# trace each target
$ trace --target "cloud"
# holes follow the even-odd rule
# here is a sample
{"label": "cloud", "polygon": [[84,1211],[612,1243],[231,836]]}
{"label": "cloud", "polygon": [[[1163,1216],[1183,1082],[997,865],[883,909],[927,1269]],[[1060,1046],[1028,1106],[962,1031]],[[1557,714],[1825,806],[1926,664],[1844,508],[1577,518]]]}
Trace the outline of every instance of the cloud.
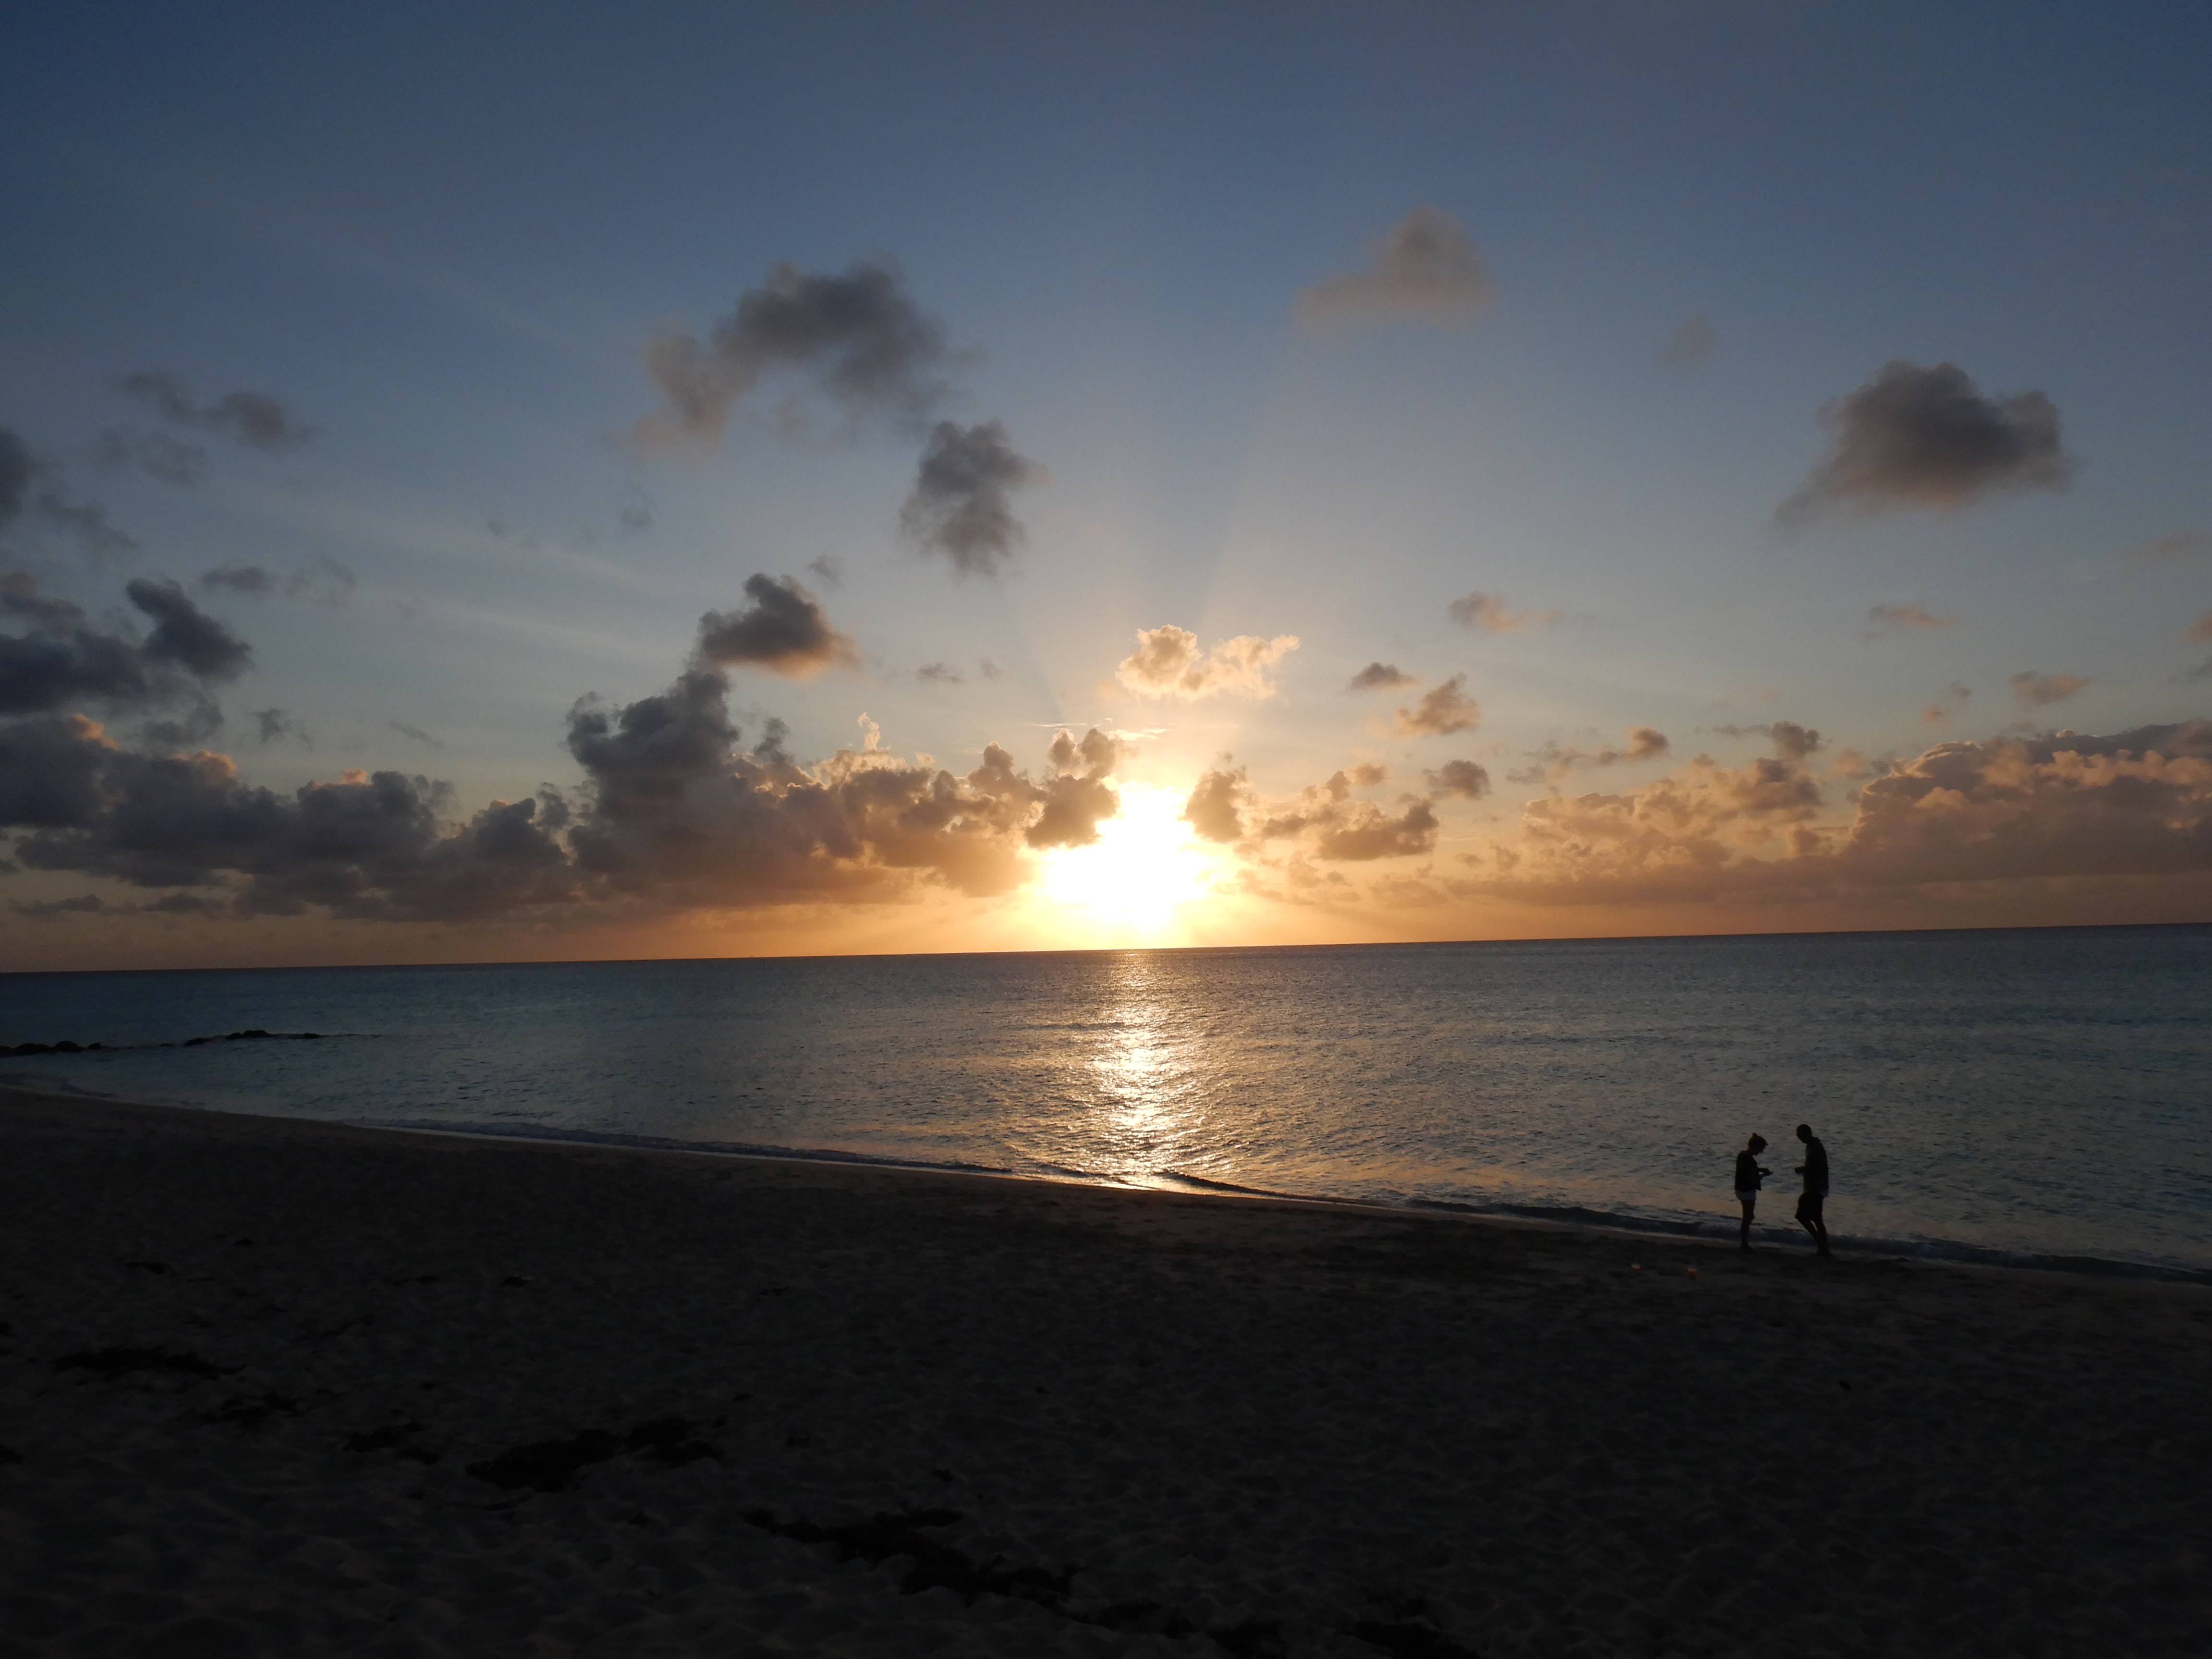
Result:
{"label": "cloud", "polygon": [[[178,891],[132,909],[240,917],[318,911],[346,919],[447,922],[769,905],[902,902],[932,884],[975,895],[1005,892],[1026,878],[1032,850],[1086,844],[1120,805],[1109,780],[1129,750],[1121,737],[1097,729],[1054,738],[1048,772],[1033,779],[995,744],[966,777],[885,752],[865,715],[866,744],[808,768],[792,758],[782,722],[769,719],[750,751],[727,713],[728,681],[718,669],[696,664],[663,692],[617,708],[589,697],[570,709],[566,738],[584,782],[572,795],[546,785],[532,799],[457,814],[449,785],[395,771],[347,771],[285,794],[249,784],[226,755],[128,749],[84,713],[55,708],[51,675],[0,717],[0,823],[21,866]],[[13,580],[0,586],[9,612],[30,622],[29,640],[76,648],[82,633],[124,649],[118,685],[82,672],[65,688],[87,701],[144,700],[149,677],[232,666],[222,641],[191,629],[189,601],[162,584],[143,595],[157,623],[145,644],[87,629],[79,610]],[[265,738],[286,727],[283,709],[255,714]]]}
{"label": "cloud", "polygon": [[638,422],[633,436],[647,448],[718,445],[732,409],[771,373],[796,376],[851,420],[883,417],[907,428],[921,427],[946,393],[954,358],[941,325],[921,310],[895,263],[857,261],[841,275],[805,273],[788,262],[775,264],[763,285],[742,294],[733,312],[714,326],[705,341],[684,330],[665,326],[647,341],[645,368],[665,399],[663,408]]}
{"label": "cloud", "polygon": [[1665,734],[1648,726],[1629,728],[1625,745],[1608,744],[1595,751],[1564,747],[1552,741],[1530,752],[1536,765],[1509,774],[1510,781],[1527,783],[1553,782],[1578,769],[1596,769],[1647,761],[1668,755],[1672,745]]}
{"label": "cloud", "polygon": [[30,526],[57,531],[75,541],[83,552],[96,557],[136,550],[137,542],[109,522],[103,507],[71,499],[61,483],[61,475],[53,465],[40,458],[18,434],[0,428],[0,536]]}
{"label": "cloud", "polygon": [[1780,720],[1756,725],[1723,725],[1711,728],[1717,734],[1733,737],[1758,736],[1771,742],[1778,758],[1801,761],[1825,746],[1826,740],[1821,732],[1793,721]]}
{"label": "cloud", "polygon": [[2185,641],[2200,643],[2212,641],[2212,611],[2208,611],[2183,632],[2182,637]]}
{"label": "cloud", "polygon": [[1894,359],[1880,368],[1867,384],[1823,407],[1820,420],[1835,434],[1832,450],[1776,514],[1785,528],[1800,526],[1832,514],[1865,516],[1902,507],[1955,511],[1993,492],[2064,489],[2075,467],[2063,450],[2057,410],[2041,392],[1985,398],[1965,372],[1948,362],[1924,367]]}
{"label": "cloud", "polygon": [[1425,775],[1430,788],[1440,795],[1468,799],[1480,799],[1491,792],[1491,781],[1487,769],[1472,760],[1458,759],[1447,762],[1440,768],[1429,771]]}
{"label": "cloud", "polygon": [[207,453],[201,446],[184,441],[167,433],[134,427],[122,427],[106,429],[96,441],[92,453],[96,465],[111,472],[137,472],[176,488],[194,488],[205,478],[208,465]]}
{"label": "cloud", "polygon": [[1266,699],[1276,690],[1267,672],[1302,642],[1296,635],[1283,635],[1269,640],[1243,635],[1218,642],[1210,653],[1201,648],[1195,634],[1169,623],[1155,629],[1137,631],[1138,649],[1117,665],[1115,675],[1121,685],[1139,696],[1190,701],[1218,694]]}
{"label": "cloud", "polygon": [[1248,833],[1251,851],[1273,840],[1295,840],[1302,854],[1328,862],[1361,862],[1426,853],[1433,848],[1440,825],[1428,800],[1413,797],[1395,817],[1372,802],[1353,799],[1352,791],[1387,781],[1387,769],[1370,764],[1337,771],[1322,784],[1307,787],[1291,802],[1261,814]]}
{"label": "cloud", "polygon": [[2064,674],[2045,675],[2032,672],[2024,672],[2012,676],[2009,682],[2016,700],[2023,708],[2042,708],[2070,697],[2087,687],[2092,682],[2086,678]]}
{"label": "cloud", "polygon": [[830,666],[856,666],[860,658],[853,641],[833,629],[818,601],[793,578],[776,579],[760,573],[747,579],[743,590],[751,602],[744,611],[728,613],[709,611],[701,617],[696,654],[702,665],[756,665],[790,678],[805,678]]}
{"label": "cloud", "polygon": [[1678,372],[1687,372],[1705,366],[1711,361],[1718,349],[1718,333],[1706,316],[1700,313],[1686,320],[1670,333],[1656,352],[1656,361],[1662,368]]}
{"label": "cloud", "polygon": [[1820,787],[1799,763],[1776,759],[1731,772],[1700,757],[1688,770],[1621,796],[1547,797],[1526,805],[1519,841],[1468,860],[1485,876],[1471,886],[1478,894],[1534,902],[1610,904],[1729,899],[1784,902],[1944,884],[2212,872],[2212,722],[2196,720],[2098,737],[2069,732],[2036,739],[1943,743],[1866,782],[1850,822],[1821,827]]}
{"label": "cloud", "polygon": [[389,720],[385,723],[389,729],[416,742],[432,747],[442,749],[446,746],[441,741],[419,726],[396,720]]}
{"label": "cloud", "polygon": [[917,480],[900,514],[901,530],[918,548],[945,556],[958,574],[995,577],[1026,542],[1026,532],[1013,514],[1010,498],[1014,490],[1047,479],[1047,469],[1014,451],[1003,424],[993,420],[965,428],[949,421],[936,423],[920,461]]}
{"label": "cloud", "polygon": [[923,665],[915,671],[915,678],[920,681],[955,685],[964,684],[964,676],[951,665],[942,662],[934,662]]}
{"label": "cloud", "polygon": [[1119,814],[1119,798],[1105,781],[1127,753],[1127,745],[1120,738],[1091,728],[1079,743],[1066,729],[1059,732],[1048,753],[1055,775],[1041,787],[1041,808],[1037,818],[1023,831],[1026,845],[1037,848],[1091,845],[1098,841],[1097,822]]}
{"label": "cloud", "polygon": [[1293,309],[1297,322],[1310,330],[1413,322],[1455,328],[1474,321],[1495,298],[1495,283],[1478,249],[1455,218],[1431,206],[1417,206],[1368,249],[1370,264],[1362,270],[1342,273],[1301,291]]}
{"label": "cloud", "polygon": [[159,664],[172,663],[202,680],[221,682],[233,678],[249,665],[251,648],[220,622],[201,611],[173,581],[158,578],[138,578],[125,584],[126,598],[156,624],[141,648],[147,661]]}
{"label": "cloud", "polygon": [[845,571],[844,562],[834,554],[824,553],[808,562],[805,569],[817,575],[831,591],[842,590]]}
{"label": "cloud", "polygon": [[244,391],[232,392],[210,405],[195,403],[185,381],[174,375],[157,371],[141,371],[117,381],[117,391],[149,404],[161,417],[175,424],[213,433],[242,445],[274,454],[300,448],[317,435],[277,399],[266,394]]}
{"label": "cloud", "polygon": [[1946,720],[1972,697],[1971,689],[1962,682],[1954,681],[1947,688],[1945,696],[1923,707],[1921,712],[1922,719],[1930,724],[1939,723]]}
{"label": "cloud", "polygon": [[1353,677],[1346,688],[1347,694],[1377,690],[1392,690],[1419,684],[1419,677],[1404,672],[1395,665],[1374,660]]}
{"label": "cloud", "polygon": [[1452,620],[1473,632],[1492,634],[1540,630],[1559,621],[1562,613],[1553,611],[1510,612],[1503,596],[1475,591],[1449,603],[1446,611]]}
{"label": "cloud", "polygon": [[1425,693],[1412,708],[1398,708],[1393,727],[1400,736],[1409,737],[1449,734],[1475,728],[1481,718],[1479,705],[1464,693],[1465,675],[1456,675]]}
{"label": "cloud", "polygon": [[202,572],[197,584],[204,590],[253,597],[277,594],[331,606],[343,605],[358,587],[358,579],[349,567],[332,558],[323,556],[308,566],[282,574],[255,564],[213,568]]}
{"label": "cloud", "polygon": [[289,713],[280,706],[248,713],[256,723],[258,740],[264,745],[289,736],[300,736],[304,742],[304,735]]}
{"label": "cloud", "polygon": [[1888,631],[1926,631],[1941,629],[1955,625],[1959,617],[1934,615],[1917,604],[1895,605],[1878,604],[1869,608],[1867,616],[1870,627],[1862,634],[1862,640],[1870,641]]}
{"label": "cloud", "polygon": [[33,489],[41,476],[42,467],[22,439],[13,431],[0,428],[0,531],[4,531],[22,514],[33,498]]}
{"label": "cloud", "polygon": [[27,579],[16,576],[0,585],[0,614],[27,624],[23,635],[0,635],[0,715],[46,713],[77,702],[108,708],[146,708],[204,698],[192,682],[220,683],[235,677],[250,661],[250,648],[219,622],[200,611],[173,582],[141,577],[127,584],[126,595],[155,625],[143,640],[100,630],[88,624],[81,608],[69,602],[40,598]]}
{"label": "cloud", "polygon": [[2199,530],[2187,529],[2161,535],[2124,550],[2119,556],[2124,562],[2147,567],[2195,562],[2212,557],[2212,533]]}
{"label": "cloud", "polygon": [[1188,798],[1181,817],[1202,838],[1223,843],[1235,842],[1243,838],[1243,808],[1251,796],[1245,769],[1224,767],[1204,773]]}

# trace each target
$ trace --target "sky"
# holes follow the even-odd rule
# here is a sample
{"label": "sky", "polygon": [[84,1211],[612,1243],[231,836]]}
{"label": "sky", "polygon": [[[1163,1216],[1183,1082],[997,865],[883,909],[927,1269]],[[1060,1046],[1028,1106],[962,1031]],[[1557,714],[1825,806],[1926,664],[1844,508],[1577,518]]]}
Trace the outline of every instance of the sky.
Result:
{"label": "sky", "polygon": [[0,32],[0,969],[1231,945],[2212,921],[2212,112],[2200,80],[2212,21],[2185,4],[1600,3],[167,6],[21,0]]}

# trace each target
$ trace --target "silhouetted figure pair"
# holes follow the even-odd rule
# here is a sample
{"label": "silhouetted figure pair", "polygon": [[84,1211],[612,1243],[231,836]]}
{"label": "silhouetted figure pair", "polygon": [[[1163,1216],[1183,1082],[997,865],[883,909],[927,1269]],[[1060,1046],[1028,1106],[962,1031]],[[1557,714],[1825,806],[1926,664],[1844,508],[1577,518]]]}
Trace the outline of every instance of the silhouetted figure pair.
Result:
{"label": "silhouetted figure pair", "polygon": [[[1808,1125],[1800,1124],[1795,1133],[1806,1147],[1806,1163],[1794,1167],[1804,1182],[1795,1214],[1814,1241],[1820,1256],[1832,1255],[1822,1211],[1829,1184],[1828,1160],[1825,1147]],[[1735,1158],[1735,1189],[1741,1211],[1739,1235],[1739,1249],[1748,1252],[1756,1204],[1763,1178],[1773,1172],[1759,1164],[1757,1158],[1769,1143],[1754,1133]]]}

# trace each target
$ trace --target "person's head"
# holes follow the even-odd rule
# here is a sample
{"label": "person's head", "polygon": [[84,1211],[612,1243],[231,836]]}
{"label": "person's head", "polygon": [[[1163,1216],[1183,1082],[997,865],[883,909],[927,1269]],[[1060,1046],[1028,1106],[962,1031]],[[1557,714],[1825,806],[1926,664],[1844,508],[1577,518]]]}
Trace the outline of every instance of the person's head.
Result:
{"label": "person's head", "polygon": [[1801,1141],[1809,1143],[1814,1138],[1813,1132],[1809,1126],[1802,1123],[1796,1127],[1795,1133]]}
{"label": "person's head", "polygon": [[1761,1135],[1754,1133],[1748,1138],[1747,1149],[1755,1155],[1763,1152],[1768,1144]]}

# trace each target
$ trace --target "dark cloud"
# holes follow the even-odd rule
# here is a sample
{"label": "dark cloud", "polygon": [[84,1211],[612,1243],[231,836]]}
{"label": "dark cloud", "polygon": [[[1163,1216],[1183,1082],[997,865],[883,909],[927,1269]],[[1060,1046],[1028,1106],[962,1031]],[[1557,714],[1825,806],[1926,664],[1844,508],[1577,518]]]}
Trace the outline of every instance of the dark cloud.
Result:
{"label": "dark cloud", "polygon": [[1887,631],[1932,631],[1951,627],[1959,620],[1956,616],[1937,616],[1917,604],[1895,605],[1878,604],[1869,608],[1867,616],[1870,627],[1861,635],[1863,640],[1871,640]]}
{"label": "dark cloud", "polygon": [[248,713],[256,723],[258,741],[265,744],[289,737],[297,737],[305,741],[305,734],[288,711],[278,706]]}
{"label": "dark cloud", "polygon": [[1476,319],[1495,298],[1496,283],[1476,246],[1456,219],[1433,206],[1417,206],[1368,249],[1370,264],[1362,270],[1341,273],[1299,293],[1294,312],[1301,325],[1315,330],[1419,321],[1442,327],[1462,326]]}
{"label": "dark cloud", "polygon": [[1465,675],[1456,675],[1425,694],[1412,708],[1401,708],[1395,712],[1395,728],[1400,736],[1444,735],[1475,728],[1481,718],[1479,705],[1464,693]]}
{"label": "dark cloud", "polygon": [[1378,690],[1391,690],[1419,684],[1419,678],[1403,672],[1394,665],[1374,660],[1353,677],[1346,688],[1347,694]]}
{"label": "dark cloud", "polygon": [[2033,672],[2023,672],[2011,676],[2009,683],[2019,705],[2024,708],[2039,708],[2071,697],[2092,684],[2088,678],[2064,674],[2044,674]]}
{"label": "dark cloud", "polygon": [[163,418],[180,426],[211,432],[235,442],[272,454],[301,448],[316,434],[313,428],[303,425],[280,401],[266,394],[243,391],[231,392],[210,404],[196,404],[186,384],[178,376],[158,371],[143,371],[125,377],[117,383],[118,391],[147,404]]}
{"label": "dark cloud", "polygon": [[1417,799],[1395,818],[1370,803],[1357,803],[1346,812],[1345,820],[1323,830],[1313,842],[1313,856],[1329,861],[1364,861],[1424,854],[1433,849],[1440,825],[1429,802]]}
{"label": "dark cloud", "polygon": [[[459,922],[629,909],[901,902],[931,883],[972,894],[1003,893],[1024,879],[1030,850],[1088,844],[1120,806],[1109,777],[1128,751],[1123,738],[1097,729],[1054,738],[1047,774],[1034,779],[995,744],[966,777],[884,752],[871,726],[865,746],[804,768],[788,752],[784,725],[770,719],[749,752],[728,713],[726,678],[701,665],[660,693],[618,708],[588,698],[570,711],[567,744],[585,779],[576,804],[555,788],[457,817],[450,786],[395,771],[346,773],[285,794],[248,784],[226,755],[126,749],[84,714],[51,708],[57,681],[49,672],[0,719],[0,829],[12,833],[19,866],[79,873],[175,893],[143,909],[241,917],[319,910],[341,918]],[[227,669],[236,659],[221,638],[196,630],[173,585],[134,595],[157,623],[145,645],[87,629],[79,611],[14,581],[0,584],[0,601],[33,626],[21,640],[83,653],[78,635],[108,640],[119,650],[112,684],[78,664],[70,690],[82,701],[144,702],[148,677]],[[283,709],[254,714],[265,739],[289,729]]]}
{"label": "dark cloud", "polygon": [[219,682],[233,678],[251,663],[250,647],[220,622],[201,611],[173,581],[157,578],[138,578],[125,585],[126,598],[156,624],[142,648],[148,661],[174,664],[199,679]]}
{"label": "dark cloud", "polygon": [[2063,450],[2057,410],[2041,392],[1986,398],[1966,373],[1948,362],[1925,367],[1895,359],[1881,367],[1867,384],[1824,407],[1820,419],[1835,434],[1832,451],[1777,513],[1784,526],[1798,526],[1833,513],[1860,516],[1899,507],[1955,510],[1993,492],[2066,487],[2075,465]]}
{"label": "dark cloud", "polygon": [[1127,746],[1121,739],[1091,728],[1079,743],[1067,730],[1060,731],[1048,753],[1056,775],[1042,787],[1040,813],[1024,831],[1024,841],[1031,848],[1072,847],[1092,844],[1098,840],[1097,823],[1119,814],[1119,799],[1105,781],[1126,755]]}
{"label": "dark cloud", "polygon": [[1547,797],[1527,805],[1519,841],[1468,860],[1491,873],[1474,890],[1524,902],[1620,903],[1717,900],[1794,901],[1923,886],[2110,877],[2142,878],[2212,871],[2212,721],[2196,720],[2099,736],[2067,732],[2033,739],[1944,743],[1865,783],[1850,823],[1821,828],[1820,787],[1798,762],[1774,759],[1731,772],[1700,757],[1688,770],[1623,796]]}
{"label": "dark cloud", "polygon": [[104,507],[72,499],[64,487],[58,469],[39,457],[16,433],[0,428],[0,536],[28,526],[55,531],[76,542],[82,551],[97,557],[136,550],[137,541],[109,522]]}
{"label": "dark cloud", "polygon": [[732,408],[771,373],[797,375],[851,419],[887,417],[904,427],[919,428],[945,397],[954,358],[941,325],[921,310],[894,263],[858,261],[841,275],[810,275],[787,263],[773,266],[765,284],[742,295],[733,313],[714,326],[705,341],[682,329],[665,328],[647,343],[645,366],[665,399],[664,408],[638,423],[635,436],[648,447],[719,443]]}
{"label": "dark cloud", "polygon": [[1429,787],[1441,795],[1479,799],[1490,793],[1491,781],[1486,769],[1471,760],[1459,759],[1447,762],[1441,767],[1425,774]]}
{"label": "dark cloud", "polygon": [[1666,735],[1647,726],[1629,729],[1625,744],[1607,744],[1594,751],[1548,742],[1530,753],[1535,765],[1508,774],[1512,781],[1528,783],[1553,782],[1578,769],[1596,769],[1647,761],[1666,756],[1672,747]]}
{"label": "dark cloud", "polygon": [[198,584],[206,589],[244,595],[257,596],[273,592],[280,587],[281,580],[275,572],[257,565],[214,568],[203,572]]}
{"label": "dark cloud", "polygon": [[1447,612],[1452,620],[1473,632],[1492,634],[1540,630],[1559,621],[1561,613],[1556,611],[1510,612],[1503,596],[1476,590],[1449,604]]}
{"label": "dark cloud", "polygon": [[[1022,881],[1024,846],[1079,843],[1106,808],[1103,774],[1093,766],[1038,785],[996,744],[986,745],[981,764],[963,778],[867,747],[843,750],[810,769],[795,766],[777,745],[744,755],[726,710],[726,680],[703,668],[682,676],[668,691],[615,710],[589,701],[571,713],[569,747],[587,774],[589,805],[569,836],[579,866],[615,893],[664,904],[738,906],[811,902],[880,902],[910,896],[915,877],[977,896],[1006,891]],[[1062,810],[1048,827],[1042,816],[1056,800]]]}
{"label": "dark cloud", "polygon": [[1718,349],[1718,333],[1706,316],[1699,313],[1673,330],[1658,349],[1656,359],[1662,368],[1678,372],[1687,372],[1705,366],[1711,361]]}
{"label": "dark cloud", "polygon": [[744,610],[726,613],[709,611],[701,618],[696,654],[702,665],[744,665],[762,667],[787,677],[803,678],[833,665],[856,666],[860,656],[853,641],[833,629],[818,601],[793,579],[757,574],[747,580],[743,589],[751,603]]}
{"label": "dark cloud", "polygon": [[179,439],[167,433],[132,427],[112,428],[103,432],[93,448],[94,462],[106,471],[123,473],[137,472],[173,487],[191,489],[204,479],[209,462],[204,447]]}
{"label": "dark cloud", "polygon": [[156,625],[143,641],[96,629],[87,623],[81,608],[69,602],[40,598],[28,580],[17,577],[0,585],[0,615],[27,624],[25,634],[0,635],[0,715],[45,713],[80,702],[112,709],[193,700],[201,696],[190,682],[222,682],[235,677],[250,662],[250,648],[221,623],[200,611],[173,582],[142,577],[127,584],[126,595]]}
{"label": "dark cloud", "polygon": [[818,577],[825,586],[833,591],[841,591],[844,582],[845,570],[843,561],[834,554],[824,553],[809,561],[805,568]]}
{"label": "dark cloud", "polygon": [[40,475],[40,467],[27,444],[15,432],[0,428],[0,532],[3,532],[23,513],[32,498],[32,491]]}
{"label": "dark cloud", "polygon": [[[1826,740],[1820,732],[1792,721],[1782,720],[1754,725],[1723,725],[1711,728],[1717,734],[1739,738],[1754,736],[1768,739],[1772,744],[1778,757],[1793,761],[1805,759],[1825,745]],[[1960,696],[1966,695],[1962,689],[1955,688]]]}
{"label": "dark cloud", "polygon": [[46,828],[76,825],[88,822],[100,808],[100,776],[116,748],[100,724],[77,713],[0,720],[0,827]]}
{"label": "dark cloud", "polygon": [[1418,796],[1404,802],[1402,811],[1395,817],[1376,804],[1353,799],[1353,791],[1388,781],[1388,768],[1369,763],[1338,771],[1322,783],[1305,789],[1293,800],[1261,814],[1247,831],[1248,851],[1255,851],[1272,840],[1294,841],[1294,855],[1330,862],[1366,861],[1426,853],[1433,848],[1439,826],[1430,802]]}
{"label": "dark cloud", "polygon": [[442,749],[446,746],[441,740],[417,726],[395,720],[388,720],[386,724],[389,729],[416,742],[432,747]]}
{"label": "dark cloud", "polygon": [[358,587],[358,579],[348,566],[325,556],[307,566],[281,573],[254,564],[213,568],[201,573],[197,584],[204,590],[253,597],[279,595],[331,606],[343,605]]}
{"label": "dark cloud", "polygon": [[915,678],[924,682],[957,685],[964,684],[964,676],[950,664],[935,662],[925,665],[915,671]]}
{"label": "dark cloud", "polygon": [[1194,787],[1181,816],[1201,838],[1227,844],[1241,840],[1245,835],[1241,810],[1251,794],[1244,768],[1224,769],[1206,771]]}
{"label": "dark cloud", "polygon": [[922,550],[944,555],[960,574],[995,577],[1026,542],[1026,533],[1012,509],[1012,491],[1048,477],[1047,469],[1014,451],[1002,422],[991,421],[964,428],[952,422],[937,422],[920,461],[916,484],[901,510],[902,532]]}

